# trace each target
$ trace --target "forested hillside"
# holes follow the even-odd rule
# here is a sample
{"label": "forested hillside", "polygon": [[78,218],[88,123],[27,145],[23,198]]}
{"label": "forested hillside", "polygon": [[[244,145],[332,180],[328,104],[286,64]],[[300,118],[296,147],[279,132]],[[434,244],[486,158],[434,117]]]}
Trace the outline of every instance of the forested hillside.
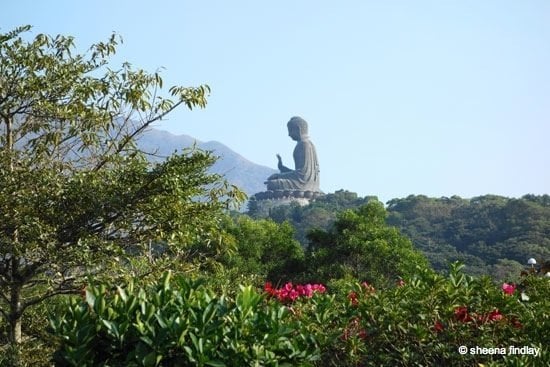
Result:
{"label": "forested hillside", "polygon": [[423,196],[410,196],[404,199],[393,199],[388,204],[388,223],[397,226],[412,239],[415,246],[424,252],[436,269],[446,268],[447,261],[457,259],[464,261],[471,273],[488,273],[498,277],[504,277],[505,273],[524,266],[528,258],[534,258],[540,260],[550,260],[550,195],[541,196],[527,195],[519,199],[490,195],[486,195],[467,200],[456,196],[449,198],[430,198]]}
{"label": "forested hillside", "polygon": [[[550,259],[550,196],[526,195],[518,199],[492,195],[488,195],[465,199],[455,196],[448,198],[431,198],[421,195],[412,195],[406,198],[390,200],[387,204],[387,223],[397,227],[412,240],[414,246],[425,254],[434,268],[439,271],[447,270],[449,262],[459,260],[465,263],[467,271],[472,274],[489,274],[498,279],[503,279],[515,276],[525,267],[527,259],[532,257],[541,262]],[[332,194],[328,194],[310,205],[303,207],[295,205],[278,207],[271,210],[269,217],[278,222],[287,220],[295,226],[297,238],[304,246],[308,246],[307,233],[312,229],[317,228],[326,229],[330,227],[339,211],[350,208],[356,208],[376,197],[362,198],[352,192],[341,190]],[[253,206],[250,215],[255,215]]]}

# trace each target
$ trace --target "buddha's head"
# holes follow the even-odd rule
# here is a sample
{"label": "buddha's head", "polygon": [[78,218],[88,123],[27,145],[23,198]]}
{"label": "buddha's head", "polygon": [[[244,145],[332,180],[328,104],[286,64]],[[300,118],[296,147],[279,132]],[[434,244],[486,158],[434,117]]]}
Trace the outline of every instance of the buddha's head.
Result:
{"label": "buddha's head", "polygon": [[291,118],[287,124],[289,135],[293,140],[298,141],[302,140],[307,137],[308,133],[308,126],[306,121],[300,117],[295,116]]}

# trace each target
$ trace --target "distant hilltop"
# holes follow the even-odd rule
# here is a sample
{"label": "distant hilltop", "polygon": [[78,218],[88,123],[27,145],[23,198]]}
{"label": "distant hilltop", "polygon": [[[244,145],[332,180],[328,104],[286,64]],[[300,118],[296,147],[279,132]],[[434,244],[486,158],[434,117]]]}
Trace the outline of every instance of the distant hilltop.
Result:
{"label": "distant hilltop", "polygon": [[138,141],[138,146],[143,150],[147,152],[154,152],[161,156],[168,156],[172,154],[176,151],[181,152],[182,149],[190,147],[194,144],[200,149],[205,150],[212,151],[214,155],[219,157],[216,163],[211,167],[210,172],[222,175],[232,184],[237,186],[246,193],[249,197],[258,192],[266,190],[264,182],[268,176],[278,171],[274,169],[251,162],[220,142],[214,141],[202,142],[188,135],[176,135],[166,131],[157,129],[151,129],[143,134]]}

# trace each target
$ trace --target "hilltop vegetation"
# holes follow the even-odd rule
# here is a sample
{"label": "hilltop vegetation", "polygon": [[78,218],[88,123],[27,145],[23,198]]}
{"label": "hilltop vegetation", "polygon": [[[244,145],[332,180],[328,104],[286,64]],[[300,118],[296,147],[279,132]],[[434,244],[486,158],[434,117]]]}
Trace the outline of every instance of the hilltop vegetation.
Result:
{"label": "hilltop vegetation", "polygon": [[[456,196],[449,198],[431,198],[421,195],[412,195],[406,198],[390,200],[387,204],[387,224],[396,227],[411,240],[415,248],[421,251],[428,259],[435,270],[444,271],[448,268],[449,263],[458,260],[466,264],[466,271],[471,274],[488,274],[497,279],[509,279],[518,275],[525,266],[528,257],[542,261],[550,259],[550,195],[526,195],[519,199],[488,195],[467,199]],[[296,228],[296,238],[305,248],[310,245],[306,234],[313,229],[329,229],[333,225],[338,213],[344,210],[356,208],[376,199],[375,197],[358,197],[355,193],[343,190],[323,196],[307,206],[290,205],[273,208],[268,217],[279,223],[287,221]],[[253,217],[257,216],[253,206],[249,214]]]}
{"label": "hilltop vegetation", "polygon": [[467,264],[469,272],[473,274],[487,274],[503,279],[525,266],[527,259],[534,258],[540,261],[550,259],[550,196],[526,195],[519,199],[490,195],[486,195],[467,200],[455,196],[450,198],[428,198],[424,196],[410,196],[404,199],[396,199],[388,202],[388,223],[399,227],[430,260],[435,269],[446,269],[448,261],[460,260]]}

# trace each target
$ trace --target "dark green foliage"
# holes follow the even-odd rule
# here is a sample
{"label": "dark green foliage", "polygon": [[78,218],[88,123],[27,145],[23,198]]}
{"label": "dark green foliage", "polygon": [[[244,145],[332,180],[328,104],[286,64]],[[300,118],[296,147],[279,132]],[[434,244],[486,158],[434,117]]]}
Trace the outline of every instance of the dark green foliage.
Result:
{"label": "dark green foliage", "polygon": [[222,262],[227,269],[233,269],[242,276],[256,277],[262,283],[267,280],[277,284],[296,279],[303,270],[304,262],[304,252],[299,242],[294,239],[294,229],[288,222],[278,223],[266,219],[254,220],[246,216],[238,216],[224,225],[225,230],[233,239],[235,250],[223,258]]}
{"label": "dark green foliage", "polygon": [[422,196],[410,196],[404,199],[395,199],[388,202],[389,223],[398,227],[412,240],[416,247],[425,253],[436,270],[445,270],[447,262],[460,259],[466,263],[468,272],[478,274],[488,274],[503,278],[502,267],[506,263],[517,269],[518,264],[526,264],[527,259],[533,257],[541,261],[550,258],[550,197],[546,195],[540,196],[528,195],[520,199],[512,199],[490,195],[465,200],[457,197],[435,199]]}
{"label": "dark green foliage", "polygon": [[[518,269],[525,265],[527,259],[533,257],[541,263],[550,258],[550,195],[527,195],[518,199],[514,199],[491,195],[482,196],[470,199],[464,199],[457,196],[437,198],[431,198],[421,195],[412,195],[406,198],[390,200],[387,204],[388,217],[386,222],[400,229],[402,233],[411,239],[415,248],[423,252],[434,269],[438,271],[445,271],[450,263],[459,260],[466,264],[466,272],[470,274],[488,274],[498,279],[513,279],[519,275]],[[305,207],[294,205],[276,207],[270,211],[269,218],[278,222],[289,221],[296,229],[296,237],[306,249],[309,244],[306,234],[313,230],[329,231],[339,212],[348,209],[355,209],[375,198],[370,197],[360,198],[354,193],[341,190],[317,199]]]}
{"label": "dark green foliage", "polygon": [[382,203],[373,200],[356,210],[347,210],[339,214],[331,230],[313,230],[308,236],[310,243],[308,250],[307,262],[311,270],[311,277],[316,280],[326,282],[331,279],[336,279],[350,276],[356,279],[366,280],[378,286],[392,284],[402,276],[410,276],[420,269],[427,267],[427,260],[413,248],[412,243],[395,228],[385,225],[386,213]]}
{"label": "dark green foliage", "polygon": [[[486,278],[469,278],[455,266],[447,277],[435,274],[400,229],[424,252],[437,270],[443,270],[451,259],[464,259],[470,273],[489,273],[498,278],[514,278],[529,256],[542,260],[550,258],[550,197],[529,195],[517,200],[489,195],[468,200],[457,197],[433,199],[418,195],[390,201],[387,210],[373,197],[362,198],[345,190],[326,195],[307,206],[292,205],[269,208],[269,219],[228,218],[224,211],[244,197],[239,190],[206,171],[216,160],[208,153],[191,149],[153,165],[137,147],[137,139],[146,129],[179,106],[204,107],[209,87],[171,87],[167,98],[160,95],[163,82],[159,75],[133,69],[127,62],[119,68],[107,68],[109,57],[116,51],[118,37],[93,46],[87,55],[75,54],[72,37],[38,35],[28,43],[23,36],[28,26],[0,36],[0,339],[0,365],[49,364],[48,351],[58,347],[56,358],[58,365],[197,365],[201,366],[294,365],[343,366],[374,365],[470,365],[483,362],[522,365],[531,361],[522,357],[506,359],[459,356],[454,348],[463,343],[493,346],[505,343],[545,345],[550,315],[548,279],[531,274],[522,279],[515,296],[506,296]],[[266,279],[276,283],[301,280],[328,282],[334,293],[281,306],[241,283],[258,285]],[[48,339],[43,329],[48,311],[57,315],[50,325],[59,339]],[[89,285],[83,300],[74,297],[89,278],[91,273],[98,285]],[[465,322],[456,319],[457,306],[477,317]],[[195,283],[181,273],[204,276],[209,285]],[[179,273],[173,282],[167,274],[158,282],[159,274],[167,268]],[[490,312],[504,315],[493,323],[485,322]],[[144,282],[142,287],[124,281],[131,278]],[[400,278],[406,279],[402,288],[394,285]],[[548,364],[548,353],[536,361]],[[377,288],[359,283],[365,279]],[[58,307],[63,298],[72,300]],[[349,288],[356,295],[346,297]]]}
{"label": "dark green foliage", "polygon": [[[305,247],[307,247],[307,233],[313,229],[328,229],[336,219],[337,214],[343,210],[356,208],[373,200],[377,200],[377,197],[367,197],[361,198],[355,193],[345,190],[339,190],[334,193],[330,193],[320,197],[306,206],[301,206],[295,203],[288,205],[282,205],[269,209],[267,217],[279,223],[287,221],[295,228],[295,238]],[[255,218],[261,218],[265,216],[257,212],[254,205],[251,206],[247,214]]]}
{"label": "dark green foliage", "polygon": [[[337,364],[343,366],[472,366],[482,363],[494,366],[546,366],[550,361],[550,354],[547,348],[547,338],[543,330],[547,330],[550,292],[550,280],[540,277],[528,276],[523,283],[525,294],[532,298],[528,301],[520,302],[521,297],[517,289],[512,295],[506,294],[487,277],[471,277],[464,274],[459,264],[453,264],[447,276],[421,271],[410,279],[404,279],[403,285],[379,291],[356,287],[356,302],[351,302],[346,315],[350,321],[347,327],[347,341],[344,345],[346,363]],[[512,355],[508,353],[508,346],[524,346],[538,347],[543,354],[536,357],[532,355]],[[476,346],[505,348],[508,355],[470,354],[469,349]],[[458,351],[459,346],[466,346],[469,352],[462,356]],[[534,297],[544,294],[546,299]]]}

